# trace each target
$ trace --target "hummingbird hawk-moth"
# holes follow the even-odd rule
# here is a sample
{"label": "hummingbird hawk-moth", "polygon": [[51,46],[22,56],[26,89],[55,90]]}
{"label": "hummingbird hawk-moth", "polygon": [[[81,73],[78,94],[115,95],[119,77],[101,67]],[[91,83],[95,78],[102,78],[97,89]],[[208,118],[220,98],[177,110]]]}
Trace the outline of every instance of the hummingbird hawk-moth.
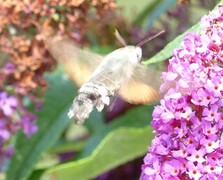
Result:
{"label": "hummingbird hawk-moth", "polygon": [[48,36],[45,41],[46,46],[51,55],[60,63],[64,65],[70,78],[80,87],[71,107],[68,113],[68,118],[74,118],[77,124],[82,124],[86,118],[87,118],[95,106],[99,112],[103,109],[105,105],[109,105],[113,96],[120,95],[125,100],[134,104],[145,104],[156,100],[159,96],[159,86],[161,82],[160,76],[160,72],[150,66],[147,66],[140,63],[142,56],[142,49],[138,46],[127,45],[112,52],[103,57],[103,56],[78,48],[72,40],[58,36]]}

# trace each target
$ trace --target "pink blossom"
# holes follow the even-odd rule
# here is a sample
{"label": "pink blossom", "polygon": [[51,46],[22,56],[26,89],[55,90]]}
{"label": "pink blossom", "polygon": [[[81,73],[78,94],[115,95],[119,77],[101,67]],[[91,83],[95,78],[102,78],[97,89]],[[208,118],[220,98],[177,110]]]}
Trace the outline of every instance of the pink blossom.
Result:
{"label": "pink blossom", "polygon": [[154,108],[153,117],[152,125],[156,134],[151,146],[148,149],[148,153],[144,160],[141,179],[149,179],[153,180],[160,179],[192,179],[196,180],[217,179],[223,179],[223,99],[223,21],[223,6],[220,6],[208,15],[203,17],[201,21],[201,26],[202,30],[198,33],[191,33],[187,34],[183,41],[181,48],[174,50],[174,55],[169,61],[168,72],[163,73],[164,84],[161,87],[161,91],[167,92],[166,93],[158,106]]}
{"label": "pink blossom", "polygon": [[12,96],[7,96],[9,95],[5,92],[0,92],[0,108],[6,116],[8,116],[12,115],[13,111],[14,112],[17,105],[17,100],[16,98]]}

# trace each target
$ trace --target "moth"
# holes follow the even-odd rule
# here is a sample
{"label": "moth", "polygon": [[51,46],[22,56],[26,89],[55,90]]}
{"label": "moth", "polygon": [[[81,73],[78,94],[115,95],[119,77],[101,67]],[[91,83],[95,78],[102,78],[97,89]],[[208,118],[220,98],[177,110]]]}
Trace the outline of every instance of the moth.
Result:
{"label": "moth", "polygon": [[[111,103],[111,99],[118,95],[119,95],[125,100],[134,104],[144,104],[152,102],[159,98],[159,92],[158,90],[161,83],[160,72],[155,69],[151,66],[146,66],[140,63],[142,56],[142,50],[140,46],[127,45],[112,52],[103,57],[103,56],[78,48],[72,40],[58,36],[49,36],[45,41],[45,45],[50,53],[57,61],[65,66],[68,74],[71,78],[80,88],[68,113],[68,117],[74,119],[77,124],[81,124],[88,118],[94,107],[99,111],[102,111],[103,107]],[[116,31],[116,37],[124,44],[123,39]]]}

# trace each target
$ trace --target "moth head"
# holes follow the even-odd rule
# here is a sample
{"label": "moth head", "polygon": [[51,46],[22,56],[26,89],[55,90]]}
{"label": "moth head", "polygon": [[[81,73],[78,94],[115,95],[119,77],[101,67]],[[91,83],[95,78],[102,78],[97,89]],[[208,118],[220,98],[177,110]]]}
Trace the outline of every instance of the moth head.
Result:
{"label": "moth head", "polygon": [[136,54],[138,61],[140,61],[142,57],[142,49],[141,48],[136,46],[135,48]]}
{"label": "moth head", "polygon": [[134,62],[135,63],[139,63],[142,57],[142,49],[140,47],[134,46],[127,46],[125,47],[126,53],[127,55],[128,53],[128,55],[132,62],[133,60]]}
{"label": "moth head", "polygon": [[136,55],[136,57],[130,57],[137,60],[136,64],[137,63],[140,62],[142,55],[142,50],[140,46],[141,46],[140,44],[136,46],[127,46],[127,45],[124,39],[119,33],[117,29],[115,31],[115,35],[116,37],[123,46],[124,44],[124,48],[120,48],[123,49],[124,49],[123,54],[130,54],[128,55],[132,56]]}

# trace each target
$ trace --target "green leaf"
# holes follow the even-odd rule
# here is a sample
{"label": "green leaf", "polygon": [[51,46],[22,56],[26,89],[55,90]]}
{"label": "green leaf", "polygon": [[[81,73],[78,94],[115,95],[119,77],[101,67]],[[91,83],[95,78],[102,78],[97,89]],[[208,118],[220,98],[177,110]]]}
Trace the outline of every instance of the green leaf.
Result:
{"label": "green leaf", "polygon": [[175,5],[176,5],[176,0],[167,0],[163,1],[153,9],[153,10],[148,17],[147,21],[145,25],[145,29],[148,30],[158,18],[168,10]]}
{"label": "green leaf", "polygon": [[[103,128],[99,130],[90,138],[85,146],[84,150],[79,157],[79,159],[73,162],[57,166],[48,170],[43,178],[44,179],[49,176],[57,174],[58,172],[67,174],[67,177],[64,179],[87,179],[91,177],[94,177],[108,170],[140,156],[145,154],[148,145],[153,136],[152,133],[152,129],[148,126],[151,115],[153,108],[152,106],[142,106],[137,108],[133,109],[124,115],[118,118],[114,121]],[[101,160],[106,159],[108,155],[104,153],[110,154],[110,151],[114,149],[110,146],[120,147],[115,153],[112,161],[107,161],[101,162]],[[122,129],[120,134],[117,135],[116,131],[120,131],[118,130]],[[94,169],[86,171],[86,169],[92,168],[94,165]],[[139,143],[133,147],[134,143]],[[129,129],[132,132],[134,133],[129,133]],[[124,151],[128,148],[128,152]],[[117,143],[121,143],[118,146]],[[70,170],[72,172],[70,175]],[[62,175],[61,178],[65,176]],[[137,140],[134,139],[137,138]]]}
{"label": "green leaf", "polygon": [[180,46],[181,43],[185,36],[188,32],[195,32],[200,30],[200,22],[199,22],[193,26],[188,30],[174,39],[174,40],[169,43],[158,53],[149,59],[144,61],[143,64],[147,64],[156,63],[167,60],[169,58],[172,56],[173,50]]}
{"label": "green leaf", "polygon": [[99,146],[95,149],[91,155],[85,158],[72,162],[52,168],[46,171],[41,179],[49,179],[54,176],[57,180],[72,179],[76,179],[80,180],[85,179],[89,179],[93,178],[102,173],[126,162],[134,159],[137,157],[141,156],[147,152],[147,147],[150,141],[153,137],[152,132],[152,127],[142,128],[130,128],[124,127],[126,128],[120,128],[113,131],[106,135],[101,142]]}
{"label": "green leaf", "polygon": [[[144,10],[146,8],[150,5],[148,4],[152,4],[156,1],[157,3],[157,1],[161,1],[163,0],[158,0],[142,1],[138,2],[134,0],[122,1],[124,0],[116,0],[117,5],[121,8],[121,10],[120,12],[123,17],[128,21],[131,22],[135,21],[135,17],[136,17],[141,14]],[[134,17],[133,14],[133,9],[134,11]]]}
{"label": "green leaf", "polygon": [[[158,53],[149,59],[144,61],[143,64],[147,64],[156,63],[167,60],[169,58],[173,55],[173,50],[179,47],[186,34],[190,32],[199,32],[201,30],[200,27],[200,21],[190,28],[185,32],[177,37],[171,42],[166,45],[163,50],[162,50]],[[216,9],[218,6],[219,5],[223,3],[223,0],[221,0],[215,7],[214,9]]]}
{"label": "green leaf", "polygon": [[31,172],[35,164],[43,153],[52,145],[53,145],[59,136],[70,122],[66,116],[68,108],[72,100],[75,91],[74,87],[70,81],[65,78],[57,71],[52,75],[51,73],[49,87],[46,93],[45,101],[43,109],[37,114],[38,120],[37,124],[39,128],[38,132],[31,137],[32,138],[27,138],[20,132],[17,138],[15,146],[15,153],[11,160],[7,173],[7,180],[22,180],[27,179]]}
{"label": "green leaf", "polygon": [[85,148],[82,152],[80,156],[81,158],[89,156],[94,150],[100,144],[102,140],[106,135],[112,131],[113,131],[118,128],[124,127],[135,128],[143,128],[149,125],[151,118],[152,120],[152,115],[151,115],[153,110],[153,106],[142,106],[133,109],[122,116],[118,118],[111,123],[105,127],[102,128],[89,139],[85,146]]}
{"label": "green leaf", "polygon": [[146,5],[145,9],[141,12],[140,12],[138,16],[137,15],[133,22],[133,24],[138,25],[138,26],[142,24],[143,22],[152,12],[160,3],[162,1],[157,0],[153,2],[150,2],[152,3]]}
{"label": "green leaf", "polygon": [[41,176],[45,170],[43,169],[38,169],[40,170],[35,170],[29,178],[29,180],[39,180]]}
{"label": "green leaf", "polygon": [[50,150],[50,153],[58,154],[59,153],[73,151],[79,151],[83,149],[84,145],[86,142],[86,140],[80,140],[76,142],[65,142],[55,146]]}

